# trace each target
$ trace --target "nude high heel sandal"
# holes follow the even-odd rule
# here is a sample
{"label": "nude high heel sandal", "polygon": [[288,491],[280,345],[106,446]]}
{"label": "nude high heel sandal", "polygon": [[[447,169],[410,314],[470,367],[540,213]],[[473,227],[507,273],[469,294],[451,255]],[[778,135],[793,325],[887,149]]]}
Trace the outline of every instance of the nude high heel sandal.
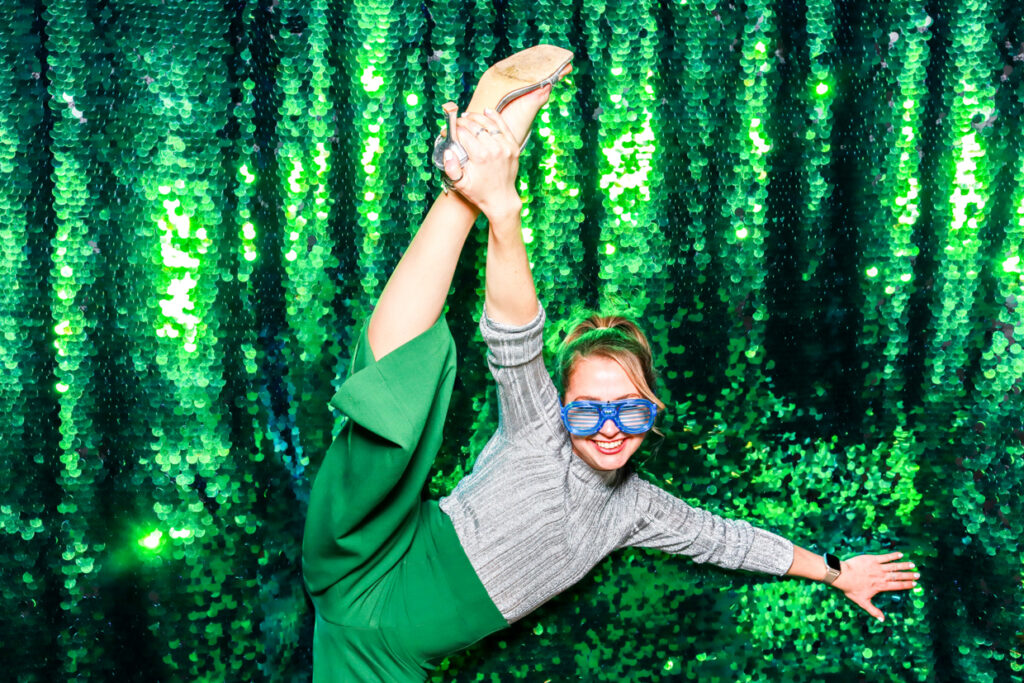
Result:
{"label": "nude high heel sandal", "polygon": [[[471,100],[465,111],[483,113],[485,108],[491,108],[500,113],[511,102],[549,83],[553,84],[572,71],[573,52],[556,46],[541,44],[521,51],[492,65],[482,76]],[[432,162],[439,170],[446,190],[454,189],[451,180],[444,171],[444,152],[451,148],[462,168],[468,162],[468,155],[459,142],[456,122],[458,109],[453,105],[444,108],[450,135],[438,135],[434,143]],[[524,149],[533,131],[528,128],[520,145],[520,150]]]}

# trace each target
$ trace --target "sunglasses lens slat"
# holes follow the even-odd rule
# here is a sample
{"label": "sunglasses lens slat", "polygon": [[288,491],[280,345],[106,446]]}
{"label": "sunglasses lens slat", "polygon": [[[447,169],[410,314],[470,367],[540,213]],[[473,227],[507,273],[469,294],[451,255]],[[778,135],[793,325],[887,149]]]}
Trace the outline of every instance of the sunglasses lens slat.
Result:
{"label": "sunglasses lens slat", "polygon": [[573,406],[567,413],[567,425],[571,433],[579,435],[591,433],[595,431],[600,415],[600,411],[596,408],[588,406]]}
{"label": "sunglasses lens slat", "polygon": [[644,431],[650,419],[650,411],[648,407],[643,405],[628,405],[621,408],[619,414],[619,421],[624,431]]}

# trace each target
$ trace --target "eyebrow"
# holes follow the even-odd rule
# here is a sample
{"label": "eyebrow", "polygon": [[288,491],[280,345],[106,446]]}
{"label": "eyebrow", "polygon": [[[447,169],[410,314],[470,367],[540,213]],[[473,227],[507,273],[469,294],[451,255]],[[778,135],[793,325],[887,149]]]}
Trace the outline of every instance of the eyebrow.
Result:
{"label": "eyebrow", "polygon": [[[642,398],[641,394],[635,393],[631,393],[611,400],[615,401],[622,400],[628,398]],[[595,397],[589,396],[583,395],[585,396],[578,396],[572,400],[584,400],[600,402],[602,400]]]}

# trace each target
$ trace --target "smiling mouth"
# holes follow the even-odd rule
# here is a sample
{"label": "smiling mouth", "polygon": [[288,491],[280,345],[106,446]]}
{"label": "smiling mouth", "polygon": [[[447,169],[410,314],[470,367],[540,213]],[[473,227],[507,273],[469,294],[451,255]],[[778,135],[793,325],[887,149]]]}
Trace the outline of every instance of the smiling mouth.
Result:
{"label": "smiling mouth", "polygon": [[612,441],[599,441],[595,440],[593,443],[597,446],[598,450],[604,453],[613,453],[621,448],[625,440],[623,439]]}

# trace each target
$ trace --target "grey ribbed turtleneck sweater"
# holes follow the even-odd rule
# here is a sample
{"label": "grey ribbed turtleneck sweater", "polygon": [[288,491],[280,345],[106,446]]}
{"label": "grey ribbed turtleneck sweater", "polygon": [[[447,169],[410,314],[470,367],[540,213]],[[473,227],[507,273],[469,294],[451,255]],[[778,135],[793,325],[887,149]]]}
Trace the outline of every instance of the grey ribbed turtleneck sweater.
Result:
{"label": "grey ribbed turtleneck sweater", "polygon": [[560,421],[560,399],[542,360],[544,310],[526,327],[505,326],[483,316],[480,327],[489,350],[488,362],[497,384],[499,423],[497,430],[481,452],[472,470],[439,505],[450,516],[465,552],[496,606],[511,624],[575,583],[612,551],[627,546],[654,548],[723,567],[783,575],[794,560],[792,542],[744,522],[725,519],[690,505],[627,471],[602,472],[594,470],[573,453],[569,436]]}

